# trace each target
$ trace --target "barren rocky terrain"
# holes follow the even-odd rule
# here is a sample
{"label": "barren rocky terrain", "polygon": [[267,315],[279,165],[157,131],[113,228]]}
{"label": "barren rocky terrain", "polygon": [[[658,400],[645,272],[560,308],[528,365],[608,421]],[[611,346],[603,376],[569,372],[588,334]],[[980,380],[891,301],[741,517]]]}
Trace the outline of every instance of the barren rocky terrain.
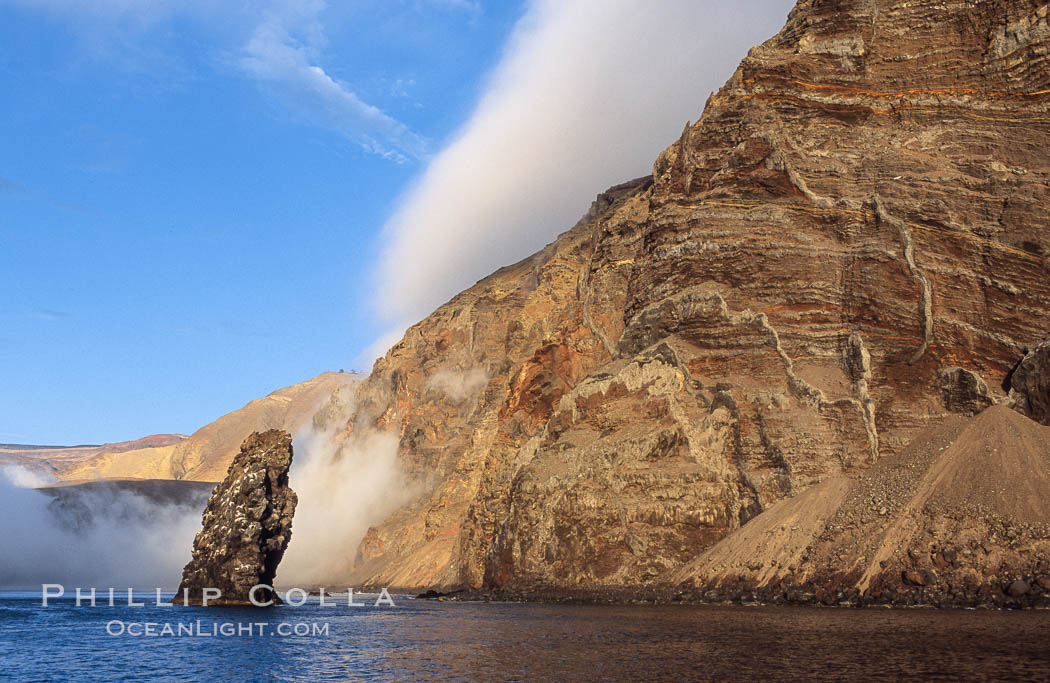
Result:
{"label": "barren rocky terrain", "polygon": [[[918,442],[996,404],[1018,404],[1007,380],[1026,352],[1048,337],[1050,232],[1050,50],[1047,4],[1028,0],[905,3],[890,0],[801,0],[780,34],[752,50],[696,121],[658,155],[651,175],[601,194],[583,220],[535,256],[495,272],[406,332],[358,390],[358,411],[347,421],[345,439],[368,429],[392,430],[400,437],[400,461],[426,492],[367,533],[350,576],[358,584],[495,590],[604,590],[616,586],[658,586],[765,512],[789,506],[809,530],[832,524],[818,558],[836,557],[834,572],[849,574],[875,560],[901,574],[898,555],[849,545],[844,524],[879,524],[898,519],[900,506],[973,499],[992,510],[1015,509],[995,497],[1007,488],[978,489],[968,467],[948,467],[935,487],[919,461],[905,469],[919,478],[885,474],[888,464],[926,453]],[[1015,455],[1021,426],[1005,427],[1000,410],[992,450],[977,448],[990,481],[998,475],[997,453]],[[897,476],[931,489],[929,495],[891,494],[875,490]],[[802,554],[806,539],[776,538],[772,554]],[[967,550],[998,525],[975,518]],[[921,574],[937,555],[924,546],[908,569]],[[1032,455],[1019,466],[1045,473],[1046,461]],[[949,533],[949,516],[927,522],[940,534]]]}
{"label": "barren rocky terrain", "polygon": [[0,464],[16,465],[47,474],[51,474],[90,460],[96,460],[107,454],[118,454],[131,451],[150,452],[173,447],[187,437],[179,434],[154,435],[131,441],[98,445],[60,446],[49,446],[6,444],[0,444]]}
{"label": "barren rocky terrain", "polygon": [[902,454],[885,459],[863,473],[829,480],[773,507],[693,561],[663,577],[669,584],[704,590],[710,599],[758,594],[766,599],[831,602],[867,600],[904,604],[927,602],[951,604],[1050,604],[1050,462],[1050,430],[1001,405],[970,419],[953,418],[916,440]]}

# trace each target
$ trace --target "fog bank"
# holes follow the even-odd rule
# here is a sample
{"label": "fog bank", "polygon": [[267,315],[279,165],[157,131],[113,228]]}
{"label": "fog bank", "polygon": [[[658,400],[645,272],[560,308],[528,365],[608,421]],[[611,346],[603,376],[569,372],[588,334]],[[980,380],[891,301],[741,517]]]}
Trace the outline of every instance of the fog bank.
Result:
{"label": "fog bank", "polygon": [[200,525],[205,500],[176,504],[162,504],[138,494],[109,487],[95,490],[65,489],[61,499],[29,487],[46,483],[45,478],[21,468],[8,468],[0,471],[0,534],[10,550],[0,558],[0,589],[39,589],[42,583],[56,583],[71,587],[175,589],[179,581],[183,567],[190,557],[194,536]]}
{"label": "fog bank", "polygon": [[576,222],[596,194],[613,185],[649,172],[658,152],[678,138],[686,121],[698,119],[708,95],[722,86],[750,47],[766,40],[782,28],[793,0],[663,0],[654,3],[631,0],[533,0],[515,29],[473,112],[458,134],[432,161],[385,227],[386,248],[378,275],[378,307],[400,331],[485,275],[533,253]]}

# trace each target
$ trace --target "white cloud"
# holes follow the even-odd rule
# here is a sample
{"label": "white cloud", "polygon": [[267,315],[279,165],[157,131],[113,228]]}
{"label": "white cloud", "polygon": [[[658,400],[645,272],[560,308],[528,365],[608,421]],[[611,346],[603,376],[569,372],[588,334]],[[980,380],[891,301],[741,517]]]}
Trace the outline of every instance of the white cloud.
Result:
{"label": "white cloud", "polygon": [[71,314],[65,312],[46,309],[30,312],[30,317],[40,320],[51,321],[57,321],[69,318]]}
{"label": "white cloud", "polygon": [[659,151],[675,139],[688,119],[696,120],[709,93],[723,85],[749,47],[774,35],[784,22],[794,0],[662,0],[656,3],[633,0],[533,0],[514,32],[472,116],[452,142],[438,153],[384,228],[387,245],[379,271],[379,308],[397,328],[417,319],[491,271],[529,255],[576,222],[597,193],[614,184],[648,173]]}
{"label": "white cloud", "polygon": [[354,563],[357,549],[370,526],[378,524],[418,492],[417,487],[409,482],[400,466],[397,435],[366,428],[359,429],[349,438],[345,438],[342,431],[355,407],[351,398],[334,396],[335,403],[321,410],[332,409],[327,428],[312,423],[301,428],[294,436],[295,457],[289,476],[289,484],[298,495],[291,540],[276,577],[277,586],[340,585]]}
{"label": "white cloud", "polygon": [[393,346],[403,338],[407,330],[408,325],[397,325],[386,331],[377,338],[354,359],[355,366],[365,368],[366,372],[370,370],[373,363],[376,359],[381,357]]}
{"label": "white cloud", "polygon": [[480,367],[463,370],[445,368],[438,371],[428,377],[426,383],[426,388],[435,390],[456,402],[460,402],[466,399],[474,399],[478,392],[488,383],[489,377],[485,369]]}
{"label": "white cloud", "polygon": [[39,472],[19,466],[4,467],[0,473],[0,477],[6,478],[8,482],[17,487],[22,488],[35,488],[54,483],[53,479]]}
{"label": "white cloud", "polygon": [[[76,23],[79,32],[95,51],[110,56],[124,52],[134,63],[150,52],[144,32],[177,18],[190,20],[215,43],[213,50],[226,54],[238,70],[256,80],[266,91],[303,120],[332,130],[365,150],[399,162],[422,158],[427,153],[427,140],[382,110],[362,100],[351,88],[333,78],[321,64],[326,41],[323,16],[328,4],[322,0],[262,0],[250,3],[231,3],[218,0],[55,0],[0,0],[0,5],[14,5],[45,11],[62,20]],[[174,70],[170,61],[161,60],[166,69]],[[128,65],[133,71],[141,67],[137,64]]]}
{"label": "white cloud", "polygon": [[258,80],[280,87],[284,100],[304,116],[336,131],[369,151],[401,162],[424,156],[426,152],[426,140],[378,108],[361,100],[353,91],[335,80],[316,62],[320,31],[314,22],[307,22],[310,32],[316,34],[312,40],[298,41],[289,30],[287,16],[272,14],[259,25],[240,52],[239,66]]}

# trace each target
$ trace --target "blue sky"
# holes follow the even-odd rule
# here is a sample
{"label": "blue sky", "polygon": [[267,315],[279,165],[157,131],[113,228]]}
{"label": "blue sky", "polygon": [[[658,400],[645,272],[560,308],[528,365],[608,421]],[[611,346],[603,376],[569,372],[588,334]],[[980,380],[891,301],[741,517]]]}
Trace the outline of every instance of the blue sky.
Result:
{"label": "blue sky", "polygon": [[[786,0],[755,0],[774,7],[769,21],[745,28],[700,25],[716,5],[729,25],[735,3],[710,0],[701,16],[694,0],[669,0],[655,11],[648,3],[436,0],[256,0],[152,0],[0,0],[0,358],[0,443],[95,443],[175,431],[187,433],[258,396],[329,369],[364,369],[405,326],[497,266],[526,255],[572,224],[601,188],[643,173],[753,43],[775,33],[791,3]],[[591,119],[612,147],[572,149],[548,131],[572,132]],[[656,47],[643,31],[668,32],[684,15],[697,21]],[[559,179],[558,154],[588,162]],[[659,71],[624,67],[644,49]],[[487,189],[484,181],[497,175],[508,181]]]}
{"label": "blue sky", "polygon": [[[376,334],[375,314],[355,293],[363,292],[379,247],[379,229],[404,185],[425,161],[413,157],[392,161],[296,105],[296,95],[248,74],[236,64],[245,26],[221,31],[203,17],[167,16],[145,26],[57,9],[0,4],[0,131],[4,152],[0,159],[0,320],[0,441],[60,443],[98,442],[168,431],[190,431],[255,397],[326,370],[352,367]],[[521,8],[513,1],[480,11],[451,3],[397,3],[377,2],[325,21],[327,46],[322,53],[326,70],[435,148],[462,120]]]}

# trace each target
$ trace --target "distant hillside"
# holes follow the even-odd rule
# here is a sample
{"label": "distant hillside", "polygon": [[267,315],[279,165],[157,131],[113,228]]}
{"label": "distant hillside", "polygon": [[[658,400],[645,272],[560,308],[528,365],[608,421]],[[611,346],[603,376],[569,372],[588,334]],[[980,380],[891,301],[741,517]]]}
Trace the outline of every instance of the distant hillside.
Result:
{"label": "distant hillside", "polygon": [[42,445],[0,444],[0,465],[16,465],[39,471],[50,473],[103,455],[174,446],[188,437],[180,434],[158,434],[135,440],[99,445],[56,446]]}
{"label": "distant hillside", "polygon": [[119,451],[112,449],[70,462],[54,474],[65,482],[105,479],[173,479],[212,482],[221,480],[244,438],[252,432],[275,428],[294,431],[311,418],[321,404],[339,388],[358,382],[358,376],[350,373],[328,372],[306,381],[276,391],[220,418],[196,431],[193,435],[173,444]]}
{"label": "distant hillside", "polygon": [[137,495],[154,504],[176,506],[187,505],[203,509],[215,486],[210,482],[184,481],[165,479],[114,479],[107,480],[45,486],[37,489],[64,507],[89,512],[89,507],[82,501],[85,497],[93,495],[103,500],[111,500],[124,493]]}

